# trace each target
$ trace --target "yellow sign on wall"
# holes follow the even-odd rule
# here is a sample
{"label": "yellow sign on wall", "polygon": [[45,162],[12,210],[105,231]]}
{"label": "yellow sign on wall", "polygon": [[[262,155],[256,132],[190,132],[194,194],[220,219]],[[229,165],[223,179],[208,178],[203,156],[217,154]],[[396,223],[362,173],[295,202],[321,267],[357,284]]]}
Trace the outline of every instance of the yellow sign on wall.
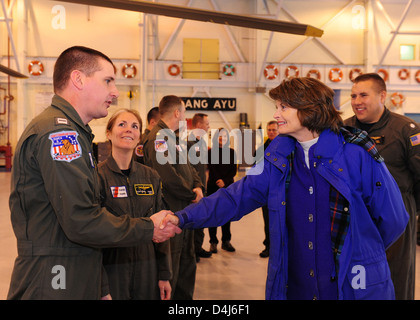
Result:
{"label": "yellow sign on wall", "polygon": [[184,79],[220,79],[219,47],[219,39],[205,39],[187,38],[183,40],[183,57],[182,74]]}

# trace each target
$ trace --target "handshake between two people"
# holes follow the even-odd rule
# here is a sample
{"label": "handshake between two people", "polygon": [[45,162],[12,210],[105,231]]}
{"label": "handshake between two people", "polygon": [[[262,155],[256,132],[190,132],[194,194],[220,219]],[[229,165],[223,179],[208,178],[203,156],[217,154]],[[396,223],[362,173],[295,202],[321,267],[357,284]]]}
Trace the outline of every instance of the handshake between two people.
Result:
{"label": "handshake between two people", "polygon": [[154,224],[154,231],[152,241],[156,243],[164,242],[171,238],[175,236],[175,234],[179,234],[183,231],[178,227],[179,221],[178,216],[175,216],[173,212],[168,210],[161,210],[150,217]]}

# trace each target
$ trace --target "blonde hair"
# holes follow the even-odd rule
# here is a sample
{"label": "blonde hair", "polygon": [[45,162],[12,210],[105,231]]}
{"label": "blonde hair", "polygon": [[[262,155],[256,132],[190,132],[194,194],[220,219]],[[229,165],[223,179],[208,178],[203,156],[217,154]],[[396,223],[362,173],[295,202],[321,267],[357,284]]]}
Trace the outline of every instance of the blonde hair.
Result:
{"label": "blonde hair", "polygon": [[139,130],[141,135],[142,129],[142,122],[141,118],[139,114],[136,110],[124,108],[120,109],[118,109],[109,119],[106,128],[106,133],[109,132],[111,132],[119,115],[123,114],[124,113],[130,113],[136,117],[139,123]]}

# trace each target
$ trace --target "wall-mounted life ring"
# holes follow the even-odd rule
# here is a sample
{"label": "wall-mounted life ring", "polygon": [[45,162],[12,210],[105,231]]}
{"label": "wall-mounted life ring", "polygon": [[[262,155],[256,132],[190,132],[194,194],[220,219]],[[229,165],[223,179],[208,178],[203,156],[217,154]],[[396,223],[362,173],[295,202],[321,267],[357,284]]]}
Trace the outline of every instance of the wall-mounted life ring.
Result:
{"label": "wall-mounted life ring", "polygon": [[223,74],[227,76],[232,76],[234,75],[236,71],[235,67],[231,64],[226,64],[223,69]]}
{"label": "wall-mounted life ring", "polygon": [[168,72],[171,76],[175,76],[179,75],[181,71],[180,67],[176,64],[171,64],[168,68]]}
{"label": "wall-mounted life ring", "polygon": [[[299,75],[299,71],[297,67],[291,65],[286,68],[285,74],[286,78],[294,77],[298,77]],[[293,71],[293,74],[291,74],[291,71]]]}
{"label": "wall-mounted life ring", "polygon": [[384,69],[379,69],[377,72],[377,74],[381,75],[382,73],[382,77],[385,82],[388,80],[388,72]]}
{"label": "wall-mounted life ring", "polygon": [[408,69],[402,68],[404,69],[399,70],[399,71],[398,75],[401,80],[405,80],[409,77],[410,73]]}
{"label": "wall-mounted life ring", "polygon": [[122,69],[122,73],[125,78],[133,78],[135,77],[137,72],[136,68],[133,64],[127,63],[129,64],[125,64]]}
{"label": "wall-mounted life ring", "polygon": [[415,78],[418,83],[420,83],[420,70],[418,70],[415,75]]}
{"label": "wall-mounted life ring", "polygon": [[339,68],[332,68],[329,72],[329,77],[330,81],[334,82],[338,82],[342,80],[343,76],[343,73],[341,69]]}
{"label": "wall-mounted life ring", "polygon": [[266,79],[271,80],[276,79],[278,76],[279,72],[277,67],[273,65],[267,65],[264,70],[264,75]]}
{"label": "wall-mounted life ring", "polygon": [[34,60],[29,63],[28,68],[29,73],[34,76],[39,76],[43,73],[44,69],[44,68],[43,64],[39,61],[38,60]]}
{"label": "wall-mounted life ring", "polygon": [[360,68],[355,68],[351,69],[351,70],[349,74],[349,79],[353,82],[356,77],[362,74],[362,72]]}
{"label": "wall-mounted life ring", "polygon": [[398,107],[402,107],[403,102],[405,101],[405,96],[398,92],[394,92],[391,96],[391,101],[394,106]]}
{"label": "wall-mounted life ring", "polygon": [[311,77],[315,76],[316,79],[319,80],[321,79],[321,75],[319,71],[316,69],[310,69],[307,74],[307,77]]}

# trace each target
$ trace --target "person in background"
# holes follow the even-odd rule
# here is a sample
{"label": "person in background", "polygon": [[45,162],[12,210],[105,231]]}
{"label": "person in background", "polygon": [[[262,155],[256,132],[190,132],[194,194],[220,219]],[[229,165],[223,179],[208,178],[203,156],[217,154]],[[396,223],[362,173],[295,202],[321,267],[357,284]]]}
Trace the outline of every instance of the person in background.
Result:
{"label": "person in background", "polygon": [[[182,136],[184,130],[180,130],[181,134],[180,138],[175,133],[185,121],[185,105],[179,97],[173,95],[163,96],[159,104],[159,110],[161,118],[157,124],[148,135],[144,143],[144,158],[145,164],[155,169],[161,177],[163,186],[163,196],[171,211],[181,210],[189,204],[200,200],[203,196],[204,187],[196,171],[190,164],[188,159],[186,138]],[[194,230],[186,230],[171,239],[171,251],[173,276],[171,281],[172,293],[172,298],[176,300],[192,300],[195,286],[196,264],[194,245]]]}
{"label": "person in background", "polygon": [[144,164],[144,160],[143,145],[145,140],[147,136],[150,132],[153,127],[157,124],[160,118],[159,110],[158,107],[153,107],[148,111],[147,116],[147,126],[145,130],[141,135],[140,141],[135,150],[135,160],[141,163]]}
{"label": "person in background", "polygon": [[[55,64],[53,75],[54,94],[51,105],[30,122],[22,134],[17,144],[12,167],[10,205],[12,227],[16,235],[18,256],[14,266],[7,299],[34,299],[38,300],[65,299],[99,299],[103,297],[102,286],[102,248],[135,246],[143,242],[164,241],[181,230],[172,225],[166,232],[160,228],[161,220],[170,211],[162,211],[147,218],[131,218],[127,215],[116,216],[100,206],[100,190],[96,161],[93,155],[92,141],[94,136],[88,123],[92,120],[107,116],[109,106],[119,95],[115,82],[115,67],[109,57],[96,50],[81,46],[75,46],[62,51]],[[68,142],[72,144],[72,148],[64,147]]]}
{"label": "person in background", "polygon": [[[224,128],[219,128],[215,133],[212,142],[212,147],[208,155],[209,156],[208,163],[209,176],[207,184],[207,194],[210,195],[214,193],[221,188],[226,188],[234,182],[234,178],[237,172],[237,168],[235,151],[230,146],[229,132]],[[221,248],[230,252],[234,252],[235,250],[231,243],[231,239],[232,237],[230,228],[231,222],[229,221],[222,226],[222,244]],[[217,235],[217,227],[209,227],[210,245],[210,252],[217,253],[217,246],[218,242]]]}
{"label": "person in background", "polygon": [[194,204],[165,217],[162,226],[169,222],[179,225],[183,229],[190,229],[223,225],[227,222],[239,220],[245,215],[264,205],[268,205],[270,217],[270,251],[266,289],[266,300],[278,299],[303,300],[322,299],[327,300],[396,299],[385,251],[399,238],[406,228],[408,216],[398,187],[371,139],[363,131],[350,127],[343,127],[343,120],[333,104],[335,92],[323,83],[313,78],[288,78],[269,92],[277,107],[274,117],[279,125],[279,136],[272,141],[266,151],[264,159],[251,168],[245,177]]}
{"label": "person in background", "polygon": [[[111,144],[111,156],[98,166],[101,189],[101,203],[110,212],[116,216],[128,215],[133,218],[147,218],[164,208],[162,200],[161,180],[156,171],[135,161],[133,157],[133,151],[139,141],[142,124],[140,116],[135,110],[125,109],[120,109],[111,116],[106,127],[106,135]],[[109,285],[109,293],[113,300],[169,300],[171,295],[171,287],[169,282],[171,275],[170,243],[167,241],[160,243],[149,241],[134,246],[119,248],[109,248],[103,249],[103,261]]]}
{"label": "person in background", "polygon": [[[269,217],[268,208],[265,204],[262,208],[263,217],[264,225],[264,230],[265,238],[263,242],[263,245],[265,246],[264,250],[258,255],[263,258],[269,257],[270,244],[269,229]],[[274,139],[278,135],[278,131],[279,127],[277,122],[274,120],[272,120],[267,123],[267,136],[268,136],[263,146],[264,150],[266,150],[269,145]]]}
{"label": "person in background", "polygon": [[375,140],[377,148],[398,185],[402,195],[406,209],[410,217],[405,233],[387,251],[388,262],[391,270],[391,277],[395,285],[396,300],[413,300],[415,295],[416,253],[416,217],[420,210],[420,128],[416,123],[407,117],[390,111],[385,105],[387,91],[385,82],[381,76],[375,73],[366,73],[355,78],[351,93],[351,105],[355,115],[345,121],[345,124],[359,128],[367,132],[371,138]]}
{"label": "person in background", "polygon": [[[187,145],[189,154],[194,154],[194,162],[193,164],[190,156],[190,161],[192,165],[197,172],[203,185],[206,186],[207,174],[208,148],[206,139],[210,126],[208,115],[203,113],[195,113],[192,119],[192,129],[188,137]],[[196,261],[199,262],[201,258],[208,258],[213,254],[202,247],[204,238],[204,233],[203,229],[196,229],[194,232],[194,245],[196,257]],[[206,189],[204,189],[203,196],[206,196]]]}

